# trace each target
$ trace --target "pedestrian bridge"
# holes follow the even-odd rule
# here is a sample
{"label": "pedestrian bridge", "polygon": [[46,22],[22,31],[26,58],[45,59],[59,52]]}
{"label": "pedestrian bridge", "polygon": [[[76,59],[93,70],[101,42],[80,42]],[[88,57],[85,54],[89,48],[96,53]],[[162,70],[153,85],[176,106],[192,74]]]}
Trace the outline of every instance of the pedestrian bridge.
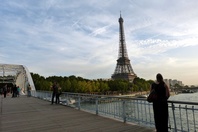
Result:
{"label": "pedestrian bridge", "polygon": [[[105,131],[112,132],[116,132],[120,131],[129,132],[133,131],[142,132],[154,132],[154,123],[153,116],[152,103],[148,103],[145,99],[131,98],[127,97],[107,96],[92,95],[88,94],[70,93],[63,93],[61,96],[61,101],[60,105],[57,104],[51,105],[51,92],[47,91],[31,91],[32,97],[28,97],[24,95],[12,99],[10,94],[5,99],[1,95],[0,102],[0,107],[1,111],[0,116],[0,123],[1,121],[0,130],[2,132],[29,131],[36,131],[41,132],[46,131],[57,132],[55,131],[72,132],[84,131],[97,132]],[[192,102],[172,101],[168,101],[169,107],[169,132],[194,132],[198,130],[198,103]]]}
{"label": "pedestrian bridge", "polygon": [[27,86],[30,85],[32,90],[35,90],[35,87],[31,76],[29,71],[27,67],[23,65],[6,64],[0,64],[0,82],[1,86],[0,86],[1,88],[4,83],[13,85],[15,84],[21,88],[21,94],[27,94]]}
{"label": "pedestrian bridge", "polygon": [[[73,107],[75,109],[86,111],[90,112],[97,115],[104,116],[109,118],[118,120],[123,122],[126,123],[138,124],[138,126],[141,126],[154,129],[155,128],[154,124],[154,119],[152,103],[148,103],[145,98],[137,98],[126,96],[128,97],[120,96],[113,96],[95,95],[75,93],[72,93],[64,92],[61,96],[60,100],[62,105]],[[169,112],[169,131],[176,132],[193,132],[198,131],[198,103],[196,102],[192,102],[178,101],[168,100]],[[42,99],[42,100],[51,101],[51,92],[47,91],[36,91],[32,92],[32,97],[36,97]]]}
{"label": "pedestrian bridge", "polygon": [[120,131],[127,132],[152,132],[155,130],[150,128],[128,123],[124,123],[120,121],[107,118],[90,113],[78,110],[68,106],[60,105],[51,105],[51,103],[45,100],[41,100],[37,98],[32,97],[28,97],[24,95],[16,98],[11,98],[11,95],[4,98],[1,95],[0,102],[1,102],[0,106],[1,110],[0,117],[0,132],[122,132]]}

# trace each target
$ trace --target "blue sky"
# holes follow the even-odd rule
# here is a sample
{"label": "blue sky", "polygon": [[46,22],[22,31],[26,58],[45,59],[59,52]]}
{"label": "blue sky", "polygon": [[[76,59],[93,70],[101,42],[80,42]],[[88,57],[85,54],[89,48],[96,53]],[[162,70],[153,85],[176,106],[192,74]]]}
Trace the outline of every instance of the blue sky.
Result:
{"label": "blue sky", "polygon": [[119,39],[119,26],[118,19],[120,16],[120,10],[124,21],[124,28],[128,54],[130,60],[134,71],[139,77],[146,79],[155,79],[156,73],[162,73],[164,78],[181,80],[186,85],[198,85],[198,33],[198,0],[174,0],[170,1],[166,0],[107,0],[85,0],[81,1],[67,0],[0,0],[0,63],[11,64],[21,64],[27,66],[30,72],[38,73],[43,76],[68,76],[72,75],[79,76],[90,79],[105,78],[110,78],[114,71],[118,55]]}

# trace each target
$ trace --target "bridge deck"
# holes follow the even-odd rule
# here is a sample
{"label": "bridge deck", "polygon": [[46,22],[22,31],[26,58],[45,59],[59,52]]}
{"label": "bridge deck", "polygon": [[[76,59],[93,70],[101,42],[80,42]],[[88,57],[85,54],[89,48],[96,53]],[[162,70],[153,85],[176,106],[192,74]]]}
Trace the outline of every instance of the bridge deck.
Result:
{"label": "bridge deck", "polygon": [[51,105],[50,102],[44,101],[36,98],[30,97],[22,96],[15,98],[11,98],[9,95],[6,99],[0,96],[0,106],[1,110],[0,117],[0,132],[24,132],[22,131],[30,132],[45,132],[43,131],[52,132],[90,132],[127,132],[131,132],[135,131],[140,132],[152,132],[155,130],[140,126],[121,122],[111,119],[99,116],[85,112],[74,109],[66,106],[58,105]]}

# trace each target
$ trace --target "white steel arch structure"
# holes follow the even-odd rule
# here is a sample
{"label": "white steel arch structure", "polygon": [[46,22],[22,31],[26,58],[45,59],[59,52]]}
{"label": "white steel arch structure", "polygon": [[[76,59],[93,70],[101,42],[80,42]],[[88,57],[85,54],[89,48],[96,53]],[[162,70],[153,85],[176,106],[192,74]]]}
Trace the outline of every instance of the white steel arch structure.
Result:
{"label": "white steel arch structure", "polygon": [[0,64],[0,83],[12,83],[13,85],[15,84],[21,88],[22,95],[23,94],[27,94],[27,86],[29,85],[31,86],[31,90],[36,90],[30,73],[27,67],[23,65],[6,64]]}

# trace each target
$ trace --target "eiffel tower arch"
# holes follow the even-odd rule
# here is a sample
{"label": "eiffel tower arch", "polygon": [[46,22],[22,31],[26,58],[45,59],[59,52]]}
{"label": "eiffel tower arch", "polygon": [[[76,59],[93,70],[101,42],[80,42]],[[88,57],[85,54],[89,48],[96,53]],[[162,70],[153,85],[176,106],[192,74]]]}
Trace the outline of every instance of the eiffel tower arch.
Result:
{"label": "eiffel tower arch", "polygon": [[134,72],[131,65],[130,61],[128,57],[126,45],[124,32],[124,28],[123,23],[124,21],[120,13],[120,17],[118,21],[119,23],[119,51],[118,56],[117,63],[114,73],[111,77],[113,77],[111,78],[115,80],[118,79],[122,79],[126,80],[130,82],[133,82],[134,78],[138,76],[134,73]]}

